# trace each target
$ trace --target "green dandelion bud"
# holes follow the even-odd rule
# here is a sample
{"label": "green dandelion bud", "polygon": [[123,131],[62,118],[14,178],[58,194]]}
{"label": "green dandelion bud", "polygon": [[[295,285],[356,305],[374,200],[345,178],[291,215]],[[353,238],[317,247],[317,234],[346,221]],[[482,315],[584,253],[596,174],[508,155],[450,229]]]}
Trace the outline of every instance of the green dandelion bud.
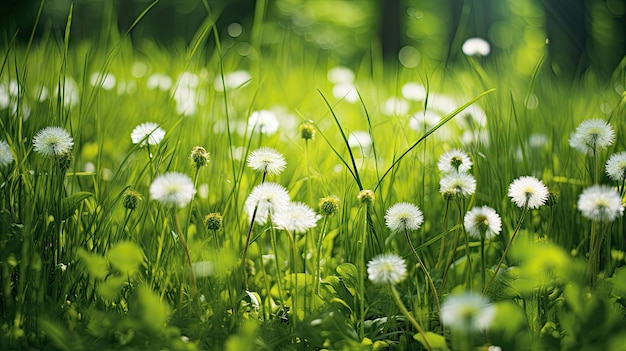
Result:
{"label": "green dandelion bud", "polygon": [[321,198],[319,203],[320,213],[325,216],[332,216],[338,211],[339,201],[337,198],[330,196],[331,197],[327,197]]}
{"label": "green dandelion bud", "polygon": [[302,138],[306,140],[311,140],[314,138],[316,131],[314,126],[312,122],[310,121],[304,121],[300,126],[300,133]]}
{"label": "green dandelion bud", "polygon": [[141,194],[136,191],[131,189],[127,189],[123,197],[123,207],[131,211],[136,209],[138,205],[139,201],[143,200]]}
{"label": "green dandelion bud", "polygon": [[362,190],[357,196],[361,203],[370,206],[373,204],[374,200],[374,192],[371,190]]}
{"label": "green dandelion bud", "polygon": [[222,217],[220,213],[209,213],[205,218],[204,222],[208,230],[216,231],[222,228]]}
{"label": "green dandelion bud", "polygon": [[209,154],[204,147],[197,146],[193,148],[193,149],[190,157],[192,161],[193,166],[197,169],[198,169],[208,164],[208,163],[210,159]]}

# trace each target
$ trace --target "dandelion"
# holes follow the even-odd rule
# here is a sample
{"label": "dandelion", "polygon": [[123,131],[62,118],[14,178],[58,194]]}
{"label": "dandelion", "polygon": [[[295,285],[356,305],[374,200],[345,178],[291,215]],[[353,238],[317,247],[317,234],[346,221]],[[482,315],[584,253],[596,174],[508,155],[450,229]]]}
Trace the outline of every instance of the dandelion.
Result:
{"label": "dandelion", "polygon": [[624,181],[626,178],[626,152],[619,152],[611,155],[609,159],[606,163],[606,173],[612,180],[617,181]]}
{"label": "dandelion", "polygon": [[190,156],[193,166],[197,169],[201,168],[209,163],[210,159],[209,153],[207,152],[205,148],[198,146],[197,146],[192,149],[191,156]]}
{"label": "dandelion", "polygon": [[267,147],[262,147],[251,152],[247,159],[247,165],[254,170],[258,172],[274,175],[280,174],[285,168],[287,164],[281,153],[274,149]]}
{"label": "dandelion", "polygon": [[465,55],[470,56],[486,56],[490,54],[490,45],[485,39],[477,37],[473,37],[475,38],[470,38],[465,41],[462,46],[462,50]]}
{"label": "dandelion", "polygon": [[113,74],[104,72],[94,72],[90,77],[90,83],[93,87],[100,88],[100,87],[106,90],[110,90],[114,88],[116,84],[116,78]]}
{"label": "dandelion", "polygon": [[483,238],[488,240],[498,235],[501,231],[502,222],[500,217],[493,208],[486,206],[475,207],[466,213],[464,219],[464,226],[470,236],[477,239]]}
{"label": "dandelion", "polygon": [[332,91],[333,96],[338,99],[342,99],[350,103],[356,103],[359,99],[359,95],[357,90],[355,86],[351,83],[341,83],[333,86]]}
{"label": "dandelion", "polygon": [[72,137],[65,129],[58,127],[46,127],[38,132],[33,139],[34,150],[44,156],[48,157],[57,156],[57,157],[70,152],[74,143]]}
{"label": "dandelion", "polygon": [[280,124],[279,123],[275,113],[271,111],[267,110],[253,111],[248,120],[248,124],[252,126],[261,133],[269,136],[273,134],[277,131]]}
{"label": "dandelion", "polygon": [[606,222],[611,222],[623,214],[624,208],[622,204],[621,198],[617,191],[611,187],[604,185],[594,185],[584,190],[579,197],[577,205],[579,209],[585,217],[593,221]]}
{"label": "dandelion", "polygon": [[[257,224],[264,225],[267,221],[269,216],[273,216],[280,211],[290,203],[290,198],[286,189],[281,185],[269,182],[266,182],[254,187],[244,204],[244,208],[249,217],[254,219]],[[254,215],[255,211],[256,207],[256,215]]]}
{"label": "dandelion", "polygon": [[472,195],[475,191],[476,187],[476,182],[475,178],[471,174],[463,173],[458,173],[455,172],[444,175],[440,181],[440,191],[446,199],[452,199],[458,197],[464,197]]}
{"label": "dandelion", "polygon": [[511,201],[515,203],[518,207],[523,208],[535,209],[545,204],[549,196],[548,188],[539,180],[531,176],[522,176],[513,181],[510,185],[508,191],[508,196],[511,197]]}
{"label": "dandelion", "polygon": [[319,203],[320,213],[325,216],[330,216],[335,214],[338,210],[339,205],[339,201],[336,197],[330,196],[328,197],[321,198]]}
{"label": "dandelion", "polygon": [[164,91],[168,91],[172,84],[172,80],[168,75],[157,73],[155,73],[148,77],[147,82],[147,87],[152,90],[157,89]]}
{"label": "dandelion", "polygon": [[222,227],[222,223],[223,219],[220,213],[209,213],[209,214],[205,216],[204,222],[207,229],[209,230],[216,231],[221,229]]}
{"label": "dandelion", "polygon": [[453,149],[447,152],[446,152],[440,156],[438,163],[438,167],[441,172],[446,173],[456,172],[461,173],[465,173],[469,171],[472,165],[472,162],[468,154],[461,150]]}
{"label": "dandelion", "polygon": [[312,121],[305,121],[300,125],[299,129],[301,137],[306,140],[312,140],[315,136],[316,131]]}
{"label": "dandelion", "polygon": [[409,82],[404,85],[401,90],[402,95],[405,99],[413,101],[425,101],[427,94],[427,92],[424,86],[420,84],[412,82]]}
{"label": "dandelion", "polygon": [[289,204],[276,213],[274,219],[274,224],[279,228],[294,233],[303,233],[316,226],[319,216],[306,204],[299,202],[294,202]]}
{"label": "dandelion", "polygon": [[224,92],[224,86],[228,89],[235,89],[247,85],[250,81],[252,77],[249,72],[242,70],[231,72],[223,75],[223,82],[221,75],[217,76],[214,81],[214,87],[216,91],[220,92]]}
{"label": "dandelion", "polygon": [[348,144],[350,148],[361,148],[363,153],[368,153],[372,145],[372,140],[369,133],[364,131],[356,131],[349,134],[348,139]]}
{"label": "dandelion", "polygon": [[3,140],[0,140],[0,166],[6,166],[13,162],[14,160],[13,154],[12,154],[9,146],[7,142]]}
{"label": "dandelion", "polygon": [[135,127],[131,133],[131,139],[133,144],[138,144],[141,146],[152,145],[156,145],[160,143],[164,138],[165,134],[164,130],[160,128],[158,124],[151,122],[147,122],[139,125]]}
{"label": "dandelion", "polygon": [[150,187],[150,194],[151,198],[159,202],[165,206],[172,207],[177,207],[181,208],[187,206],[193,198],[195,194],[195,187],[190,177],[184,174],[175,172],[168,172],[156,178],[152,183]]}
{"label": "dandelion", "polygon": [[407,270],[405,260],[393,253],[388,253],[379,255],[370,260],[367,265],[367,271],[369,279],[376,284],[389,284],[393,285],[401,282],[406,277]]}
{"label": "dandelion", "polygon": [[328,79],[332,84],[350,83],[354,82],[355,76],[354,72],[350,69],[346,67],[340,66],[332,68],[328,71],[327,76]]}
{"label": "dandelion", "polygon": [[381,107],[382,112],[386,115],[395,115],[399,116],[406,115],[408,112],[410,107],[408,102],[402,98],[394,97],[389,97]]}
{"label": "dandelion", "polygon": [[370,206],[373,204],[374,200],[374,192],[371,190],[361,190],[358,195],[357,197],[363,205],[364,204]]}
{"label": "dandelion", "polygon": [[605,121],[598,119],[590,119],[582,122],[571,135],[569,141],[569,145],[584,154],[593,154],[601,149],[605,149],[614,142],[615,134],[611,126]]}
{"label": "dandelion", "polygon": [[404,202],[393,204],[387,211],[385,217],[386,226],[394,232],[409,230],[415,230],[419,229],[424,221],[423,213],[418,207],[410,203]]}
{"label": "dandelion", "polygon": [[138,204],[142,199],[142,197],[140,193],[130,188],[125,191],[123,198],[123,202],[122,200],[123,207],[131,211],[135,210],[137,208]]}
{"label": "dandelion", "polygon": [[490,303],[488,299],[481,295],[474,293],[464,293],[456,295],[451,295],[443,302],[440,315],[442,323],[454,330],[467,333],[476,331],[487,330],[491,324],[495,316],[495,307]]}

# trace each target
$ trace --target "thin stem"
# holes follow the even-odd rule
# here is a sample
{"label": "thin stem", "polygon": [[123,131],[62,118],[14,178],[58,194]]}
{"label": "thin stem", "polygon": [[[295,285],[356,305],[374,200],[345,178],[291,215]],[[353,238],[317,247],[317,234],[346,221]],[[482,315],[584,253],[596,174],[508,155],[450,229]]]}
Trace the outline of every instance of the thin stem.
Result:
{"label": "thin stem", "polygon": [[[446,241],[445,240],[446,235],[444,234],[442,236],[440,249],[438,259],[436,265],[436,269],[440,269],[444,259],[443,256],[444,256],[445,246]],[[444,215],[442,222],[442,233],[446,233],[445,232],[447,216],[449,211],[449,204],[450,200],[446,200],[446,204],[445,208]]]}
{"label": "thin stem", "polygon": [[281,309],[284,310],[284,301],[281,277],[281,271],[279,262],[278,257],[278,249],[276,235],[273,224],[272,225],[271,220],[269,224],[270,228],[270,237],[272,246],[274,253],[274,258],[276,269],[276,281],[277,283]]}
{"label": "thin stem", "polygon": [[467,260],[468,281],[469,286],[469,290],[473,290],[473,279],[470,250],[469,247],[469,240],[467,232],[464,226],[463,225],[463,230],[465,242],[465,248]]}
{"label": "thin stem", "polygon": [[481,267],[481,290],[484,290],[485,286],[486,274],[485,250],[485,234],[481,233],[480,247]]}
{"label": "thin stem", "polygon": [[390,285],[393,297],[396,304],[402,313],[411,323],[424,339],[424,343],[426,347],[429,351],[433,350],[431,346],[425,333],[415,318],[411,314],[405,306],[401,300],[401,299],[399,294],[394,285]]}
{"label": "thin stem", "polygon": [[504,251],[502,256],[497,265],[494,273],[487,284],[483,290],[483,295],[486,291],[489,286],[493,281],[497,275],[505,259],[515,237],[520,229],[526,214],[528,211],[528,206],[526,205],[523,209],[520,219]]}
{"label": "thin stem", "polygon": [[[298,306],[299,291],[300,291],[298,284],[298,252],[296,244],[295,236],[296,234],[288,231],[287,232],[292,250],[291,268],[291,272],[294,278],[294,286],[292,286],[293,294],[292,305],[293,303],[293,311],[294,319],[293,317],[294,325],[297,320]],[[306,290],[305,295],[306,297]],[[305,311],[307,310],[303,309]]]}
{"label": "thin stem", "polygon": [[326,233],[325,234],[328,218],[328,216],[324,216],[324,220],[322,226],[319,238],[318,237],[316,256],[316,263],[314,283],[314,293],[319,295],[320,284],[321,274],[321,250],[323,243],[324,238]]}
{"label": "thin stem", "polygon": [[184,234],[181,229],[180,222],[176,213],[176,209],[173,209],[173,216],[176,228],[177,233],[179,233],[179,237],[184,250],[189,267],[190,271],[191,283],[191,296],[194,297],[197,290],[195,272],[194,274],[193,266],[189,251]]}
{"label": "thin stem", "polygon": [[367,219],[368,215],[369,206],[365,204],[365,209],[364,226],[361,241],[360,263],[360,272],[359,279],[361,299],[360,304],[360,323],[359,334],[361,340],[364,336],[365,306],[365,276],[367,271],[365,259],[365,252],[367,235],[368,223]]}
{"label": "thin stem", "polygon": [[[444,292],[443,291],[449,270],[451,266],[457,251],[457,247],[458,241],[460,234],[460,229],[455,230],[455,235],[453,243],[453,248],[448,258],[444,271],[440,285],[440,292]],[[457,223],[462,225],[462,216],[461,211],[459,211]]]}
{"label": "thin stem", "polygon": [[404,231],[406,239],[413,254],[417,260],[420,266],[426,277],[426,279],[432,291],[436,306],[438,314],[440,310],[440,305],[437,291],[435,287],[432,279],[429,273],[427,268],[424,263],[421,259],[413,245],[410,239],[409,234],[406,227]]}

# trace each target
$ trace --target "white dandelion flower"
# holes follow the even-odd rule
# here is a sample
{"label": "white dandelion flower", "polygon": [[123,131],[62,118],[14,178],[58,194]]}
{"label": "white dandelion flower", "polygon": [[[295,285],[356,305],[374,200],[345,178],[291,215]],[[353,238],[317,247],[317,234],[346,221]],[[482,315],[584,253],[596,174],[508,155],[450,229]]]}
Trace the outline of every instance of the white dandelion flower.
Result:
{"label": "white dandelion flower", "polygon": [[14,161],[14,157],[7,142],[3,140],[0,140],[0,166],[6,166],[13,162]]}
{"label": "white dandelion flower", "polygon": [[626,152],[620,152],[612,155],[606,163],[606,173],[612,180],[617,181],[623,181],[626,177]]}
{"label": "white dandelion flower", "polygon": [[417,206],[406,202],[401,202],[395,204],[388,209],[384,218],[387,227],[394,232],[409,230],[418,230],[424,221],[423,213]]}
{"label": "white dandelion flower", "polygon": [[360,148],[364,154],[368,153],[372,146],[372,140],[369,133],[364,131],[356,131],[348,134],[348,144],[350,148]]}
{"label": "white dandelion flower", "polygon": [[441,172],[446,173],[457,172],[461,173],[465,173],[469,171],[472,165],[472,162],[468,154],[461,150],[453,149],[441,155],[438,161],[438,167]]}
{"label": "white dandelion flower", "polygon": [[535,209],[545,204],[548,198],[549,194],[548,188],[543,183],[543,182],[531,176],[523,176],[514,180],[510,185],[508,191],[508,196],[511,197],[511,201],[515,203],[518,207],[523,208],[527,207],[530,209]]}
{"label": "white dandelion flower", "polygon": [[495,308],[486,297],[478,294],[469,292],[455,295],[451,295],[442,303],[441,308],[440,317],[443,325],[447,326],[453,330],[464,332],[470,332],[486,330],[489,328],[495,316],[496,312]]}
{"label": "white dandelion flower", "polygon": [[475,38],[470,38],[465,41],[462,46],[462,50],[465,55],[470,56],[486,56],[490,54],[490,44],[485,39],[477,37],[473,37]]}
{"label": "white dandelion flower", "polygon": [[584,154],[588,154],[590,155],[613,144],[615,137],[615,133],[610,124],[600,119],[590,119],[582,122],[571,135],[569,141],[569,145]]}
{"label": "white dandelion flower", "polygon": [[452,172],[444,175],[440,181],[440,192],[445,196],[458,197],[456,196],[465,197],[472,195],[476,191],[476,181],[473,175],[465,173]]}
{"label": "white dandelion flower", "polygon": [[464,225],[467,232],[471,237],[478,239],[482,237],[487,240],[489,240],[497,235],[501,232],[502,224],[501,218],[494,209],[488,206],[483,206],[479,207],[474,207],[464,215]]}
{"label": "white dandelion flower", "polygon": [[282,154],[273,148],[266,147],[262,147],[251,152],[247,158],[247,165],[255,171],[272,175],[278,175],[284,170],[287,164]]}
{"label": "white dandelion flower", "polygon": [[169,172],[157,177],[152,183],[150,187],[150,195],[153,200],[155,200],[168,207],[177,207],[182,208],[188,205],[194,197],[196,191],[193,182],[190,177],[184,174],[175,172]]}
{"label": "white dandelion flower", "polygon": [[408,101],[402,98],[394,97],[389,97],[384,103],[381,107],[381,111],[386,115],[391,115],[402,116],[408,113],[410,107]]}
{"label": "white dandelion flower", "polygon": [[64,129],[60,127],[46,127],[38,132],[33,139],[34,150],[42,155],[47,157],[58,156],[69,153],[74,144],[72,136]]}
{"label": "white dandelion flower", "polygon": [[90,77],[90,83],[93,87],[100,88],[106,90],[110,90],[114,88],[116,84],[116,78],[113,74],[104,72],[94,72]]}
{"label": "white dandelion flower", "polygon": [[368,262],[367,267],[368,276],[371,281],[376,284],[396,284],[402,281],[405,277],[407,273],[406,262],[396,254],[390,253],[379,255],[373,258]]}
{"label": "white dandelion flower", "polygon": [[611,222],[623,214],[624,208],[622,204],[621,198],[617,191],[611,187],[604,185],[594,185],[587,188],[580,194],[577,205],[579,209],[585,217],[593,221],[606,222]]}
{"label": "white dandelion flower", "polygon": [[425,101],[427,94],[427,92],[424,86],[420,84],[412,82],[404,84],[401,90],[402,95],[405,99],[413,101]]}
{"label": "white dandelion flower", "polygon": [[424,110],[416,113],[409,119],[409,127],[414,130],[420,132],[425,132],[431,129],[438,124],[441,120],[441,116],[437,113],[433,111],[429,110]]}
{"label": "white dandelion flower", "polygon": [[353,71],[346,67],[340,66],[332,68],[327,72],[327,77],[330,82],[334,84],[353,83],[355,79],[355,75]]}
{"label": "white dandelion flower", "polygon": [[271,111],[267,110],[253,111],[248,120],[248,124],[253,127],[257,131],[268,136],[274,134],[278,129],[280,124],[275,113]]}
{"label": "white dandelion flower", "polygon": [[168,75],[157,73],[155,73],[148,77],[146,84],[148,88],[152,90],[154,89],[158,89],[163,91],[167,91],[171,88],[172,84],[172,79]]}
{"label": "white dandelion flower", "polygon": [[157,145],[163,140],[166,133],[158,124],[151,122],[147,122],[139,125],[135,127],[131,133],[131,139],[133,144],[140,144],[140,146],[153,145]]}
{"label": "white dandelion flower", "polygon": [[214,81],[214,87],[216,91],[220,92],[224,92],[224,85],[228,89],[236,89],[242,87],[246,85],[251,81],[251,77],[250,73],[244,70],[239,70],[224,74],[222,82],[222,76],[220,75],[217,76]]}
{"label": "white dandelion flower", "polygon": [[290,197],[286,189],[281,185],[270,182],[266,182],[254,187],[244,204],[244,209],[250,219],[252,218],[256,208],[255,222],[258,224],[263,225],[267,222],[269,215],[273,219],[275,214],[283,210],[290,202]]}
{"label": "white dandelion flower", "polygon": [[338,99],[343,99],[350,103],[356,103],[359,99],[359,95],[357,90],[355,86],[351,83],[339,83],[341,84],[334,85],[332,91],[333,96]]}
{"label": "white dandelion flower", "polygon": [[293,233],[303,233],[315,227],[319,218],[318,214],[306,204],[299,202],[292,202],[283,208],[274,215],[274,224],[280,229],[286,230]]}

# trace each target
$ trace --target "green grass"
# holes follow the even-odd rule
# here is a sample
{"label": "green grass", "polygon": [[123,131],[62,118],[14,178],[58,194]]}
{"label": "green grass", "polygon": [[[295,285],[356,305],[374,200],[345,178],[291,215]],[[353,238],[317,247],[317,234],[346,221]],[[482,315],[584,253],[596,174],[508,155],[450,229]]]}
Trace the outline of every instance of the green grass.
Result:
{"label": "green grass", "polygon": [[[376,56],[366,56],[352,66],[360,99],[353,103],[334,95],[326,72],[338,64],[332,55],[311,51],[301,40],[285,32],[271,45],[263,45],[258,36],[246,58],[232,48],[210,49],[202,45],[214,28],[209,18],[191,43],[167,50],[148,42],[132,43],[128,37],[107,29],[99,41],[74,43],[51,33],[27,47],[8,41],[1,49],[0,85],[7,93],[15,82],[19,87],[0,108],[0,139],[8,142],[15,161],[0,168],[0,260],[2,324],[0,343],[16,349],[179,349],[183,350],[370,349],[410,350],[424,348],[417,330],[394,301],[390,288],[369,282],[364,264],[379,253],[392,252],[404,258],[409,269],[406,279],[395,286],[409,312],[428,334],[431,347],[440,350],[459,345],[500,346],[503,350],[619,348],[624,338],[624,231],[621,217],[607,228],[608,246],[602,250],[601,272],[590,285],[586,270],[592,224],[575,207],[579,194],[592,183],[588,159],[567,145],[570,134],[584,119],[599,118],[608,121],[617,133],[614,145],[598,153],[599,183],[615,185],[604,175],[603,164],[612,153],[625,150],[625,76],[623,64],[610,81],[598,82],[589,77],[569,86],[551,77],[542,58],[533,55],[535,70],[518,70],[513,56],[465,58],[448,67],[426,60],[415,69],[383,65]],[[450,254],[453,236],[461,233],[446,283],[437,293],[441,301],[469,289],[462,215],[473,206],[489,205],[502,216],[502,234],[486,244],[486,266],[489,280],[522,213],[506,196],[510,182],[527,174],[542,180],[559,200],[528,212],[502,269],[485,294],[498,310],[490,329],[467,336],[441,325],[432,293],[403,235],[390,236],[384,217],[389,206],[406,200],[421,207],[426,222],[409,236],[438,288],[445,270],[438,263],[441,238],[446,236],[445,258]],[[288,163],[284,173],[266,178],[287,188],[293,201],[305,202],[317,211],[319,198],[335,195],[340,201],[338,214],[318,221],[318,227],[295,238],[301,265],[275,264],[271,256],[289,262],[293,248],[285,231],[277,230],[276,246],[270,245],[270,227],[254,225],[245,273],[240,264],[249,219],[242,207],[252,188],[261,182],[261,175],[246,167],[246,154],[263,145],[281,151]],[[185,208],[174,212],[150,198],[149,187],[156,176],[173,170],[195,177],[189,156],[194,145],[208,149],[212,161],[198,172],[196,198]],[[453,97],[455,102],[440,129],[418,132],[409,128],[409,116],[424,108],[424,102],[408,101],[408,114],[383,114],[381,107],[389,97],[401,97],[401,88],[410,81],[426,86],[430,107],[438,94]],[[438,157],[451,148],[464,149],[471,157],[478,190],[472,197],[447,204],[439,192]],[[73,136],[72,163],[66,171],[33,150],[32,136],[46,126],[61,126]],[[131,144],[130,131],[143,122],[157,122],[166,132],[165,140],[149,149]],[[186,117],[171,90],[184,88],[177,79],[184,71],[195,75],[196,112]],[[263,135],[246,122],[252,112],[265,109],[279,111],[280,128],[274,135]],[[193,263],[209,262],[210,274],[197,276],[197,292],[193,290],[180,236],[185,235]],[[481,108],[487,116],[487,126],[460,127],[467,110],[455,109],[467,103]],[[252,76],[245,86],[218,91],[213,87],[234,70],[247,70]],[[366,131],[374,141],[370,151],[348,147],[348,134],[357,131]],[[471,241],[472,280],[477,293],[481,265],[478,241]],[[147,80],[155,72],[171,77],[173,89],[148,89]],[[134,189],[143,197],[135,211],[123,208],[125,190]],[[223,227],[216,231],[207,230],[203,218],[214,211],[223,215]],[[305,142],[297,127],[306,119],[316,126],[316,138]],[[117,78],[114,89],[104,90],[105,74],[101,73],[95,86],[89,82],[93,72],[108,72]],[[375,190],[375,201],[369,209],[356,198],[361,189]],[[464,143],[459,139],[464,131],[485,132],[485,141]],[[314,295],[314,269],[321,265],[320,295]],[[73,81],[78,94],[74,105],[63,104],[72,91],[67,82]],[[323,221],[326,225],[320,258],[315,252]],[[262,16],[255,18],[255,30],[271,30],[262,26]],[[123,84],[135,86],[131,90],[117,92]],[[44,86],[48,97],[38,99]],[[544,141],[533,144],[531,135]]]}

